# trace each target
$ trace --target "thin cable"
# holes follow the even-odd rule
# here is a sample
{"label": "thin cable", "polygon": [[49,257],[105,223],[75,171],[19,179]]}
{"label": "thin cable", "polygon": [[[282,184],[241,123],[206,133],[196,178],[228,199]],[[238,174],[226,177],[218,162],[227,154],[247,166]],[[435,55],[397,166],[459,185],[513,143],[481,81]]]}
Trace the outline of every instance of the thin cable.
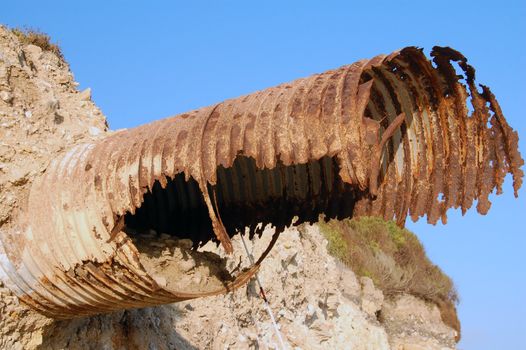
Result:
{"label": "thin cable", "polygon": [[[274,316],[272,310],[264,292],[262,284],[260,280],[257,271],[255,277],[258,284],[260,290],[260,294],[264,302],[267,312],[270,317],[277,337],[281,346],[281,349],[284,350],[287,348],[286,347]],[[240,233],[241,238],[244,248],[251,263],[253,265],[255,264],[254,259],[252,255],[249,251],[244,239],[244,235]]]}

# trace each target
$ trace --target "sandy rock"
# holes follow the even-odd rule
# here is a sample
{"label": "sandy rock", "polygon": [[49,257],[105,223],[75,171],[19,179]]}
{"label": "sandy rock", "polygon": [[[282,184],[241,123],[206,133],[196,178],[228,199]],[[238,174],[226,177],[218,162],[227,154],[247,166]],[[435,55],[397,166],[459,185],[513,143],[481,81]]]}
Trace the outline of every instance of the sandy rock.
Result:
{"label": "sandy rock", "polygon": [[18,168],[16,168],[11,170],[10,175],[8,181],[14,186],[22,186],[26,184],[29,180],[30,175],[28,171],[24,169]]}
{"label": "sandy rock", "polygon": [[89,134],[93,136],[97,136],[101,134],[102,132],[103,131],[98,128],[93,126],[89,128]]}
{"label": "sandy rock", "polygon": [[13,95],[10,92],[6,91],[0,91],[0,99],[5,102],[7,103],[11,103],[13,99]]}
{"label": "sandy rock", "polygon": [[427,349],[455,349],[455,343],[456,331],[444,324],[441,318],[440,312],[437,306],[410,295],[404,294],[390,300],[385,301],[382,311],[385,326],[391,334],[390,343],[395,348],[413,346],[416,350],[419,346]]}
{"label": "sandy rock", "polygon": [[56,111],[60,108],[60,104],[59,100],[53,97],[51,97],[46,101],[44,103],[45,105],[48,110],[49,113],[52,113]]}
{"label": "sandy rock", "polygon": [[[304,233],[295,228],[288,229],[282,235],[260,271],[259,275],[272,308],[282,330],[282,334],[290,348],[313,349],[342,349],[346,348],[367,349],[389,349],[387,334],[376,321],[369,321],[357,305],[344,297],[338,292],[339,272],[327,274],[326,270],[338,271],[341,267],[334,259],[326,254],[326,246],[322,244],[324,240],[316,227],[305,226],[300,228]],[[190,301],[192,313],[187,313],[180,323],[175,325],[182,335],[188,338],[196,348],[207,348],[224,324],[230,325],[227,329],[223,328],[222,332],[228,333],[227,339],[238,339],[240,334],[253,342],[257,342],[259,348],[273,348],[278,343],[272,325],[261,300],[253,290],[256,285],[250,284],[229,295]],[[195,336],[185,330],[202,323],[198,315],[207,313],[206,326],[210,332],[209,338]],[[258,256],[268,243],[272,231],[268,228],[264,231],[262,240],[258,242],[247,242],[251,253]],[[241,260],[245,266],[248,262],[238,237],[234,237],[234,261]],[[308,240],[300,239],[309,231]]]}
{"label": "sandy rock", "polygon": [[41,58],[42,53],[42,49],[39,47],[35,45],[29,44],[24,48],[24,52],[30,56],[33,60],[37,60]]}
{"label": "sandy rock", "polygon": [[361,306],[363,311],[370,316],[375,317],[376,312],[382,309],[383,302],[384,300],[384,296],[381,290],[375,288],[373,281],[368,277],[361,277],[360,280],[362,287],[362,295]]}
{"label": "sandy rock", "polygon": [[90,101],[91,99],[91,88],[86,88],[86,89],[79,93],[79,97],[81,101]]}

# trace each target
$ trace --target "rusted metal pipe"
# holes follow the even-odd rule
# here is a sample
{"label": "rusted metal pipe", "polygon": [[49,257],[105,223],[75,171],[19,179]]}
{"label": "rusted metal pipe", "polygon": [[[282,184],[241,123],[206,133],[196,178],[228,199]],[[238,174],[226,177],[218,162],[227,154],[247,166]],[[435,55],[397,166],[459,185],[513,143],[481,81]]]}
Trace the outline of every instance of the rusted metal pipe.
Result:
{"label": "rusted metal pipe", "polygon": [[[449,48],[435,47],[432,52],[433,61],[428,60],[419,48],[409,47],[401,50],[234,99],[128,130],[115,133],[96,143],[74,147],[61,158],[53,160],[43,175],[33,183],[26,210],[10,231],[1,233],[0,260],[5,282],[26,303],[42,313],[55,318],[72,318],[125,308],[155,305],[226,292],[245,283],[258,267],[248,271],[224,288],[206,293],[192,293],[161,288],[143,267],[136,248],[124,230],[125,225],[148,224],[171,228],[194,214],[196,219],[185,224],[190,232],[197,222],[207,222],[227,252],[233,251],[229,235],[247,223],[267,222],[280,227],[291,223],[292,216],[297,215],[304,221],[311,221],[321,213],[336,217],[376,215],[395,220],[402,226],[408,214],[414,220],[426,215],[429,222],[446,221],[446,209],[461,207],[464,213],[478,199],[477,210],[484,215],[490,207],[488,196],[495,187],[500,195],[505,174],[512,174],[515,196],[521,185],[523,161],[518,150],[518,136],[508,125],[493,94],[484,85],[480,93],[474,83],[474,70],[460,53]],[[213,237],[195,233],[189,235],[198,245]],[[461,84],[453,63],[459,64],[468,85]],[[206,220],[198,218],[206,212]]]}

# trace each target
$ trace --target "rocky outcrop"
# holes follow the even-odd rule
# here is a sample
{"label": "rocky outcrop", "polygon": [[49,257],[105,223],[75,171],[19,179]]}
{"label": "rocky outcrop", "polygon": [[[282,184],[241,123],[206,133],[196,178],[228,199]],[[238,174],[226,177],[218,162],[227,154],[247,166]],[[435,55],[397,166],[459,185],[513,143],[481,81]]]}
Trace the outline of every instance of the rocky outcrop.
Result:
{"label": "rocky outcrop", "polygon": [[434,304],[425,302],[411,295],[404,294],[398,296],[394,299],[386,301],[381,310],[381,322],[384,326],[389,336],[390,343],[393,350],[404,349],[410,350],[425,349],[436,349],[455,348],[456,331],[444,324],[438,307]]}
{"label": "rocky outcrop", "polygon": [[[33,179],[45,170],[48,163],[57,155],[77,143],[100,137],[107,131],[106,119],[86,94],[79,91],[67,64],[53,53],[45,51],[34,45],[24,45],[5,27],[0,26],[0,238],[4,239],[3,234],[18,214],[18,210],[27,199],[28,191]],[[11,349],[34,348],[43,341],[41,335],[44,327],[52,321],[19,304],[18,300],[3,284],[3,272],[0,268],[0,348]],[[0,259],[5,257],[0,244]]]}
{"label": "rocky outcrop", "polygon": [[27,190],[32,179],[45,170],[46,166],[53,157],[75,144],[100,137],[107,131],[106,119],[90,99],[89,91],[79,92],[68,65],[57,56],[34,45],[22,45],[12,33],[4,27],[0,27],[0,203],[0,225],[8,224],[11,216],[26,198]]}
{"label": "rocky outcrop", "polygon": [[[281,236],[276,247],[267,259],[259,274],[282,334],[292,349],[416,349],[420,346],[426,349],[451,349],[455,347],[455,331],[443,324],[437,307],[409,295],[401,295],[393,300],[385,299],[383,294],[368,277],[357,278],[353,272],[327,253],[327,242],[316,225],[312,226],[303,225],[287,229]],[[179,304],[180,318],[175,327],[180,335],[196,347],[213,349],[226,347],[232,349],[261,348],[275,348],[278,343],[262,301],[259,297],[257,284],[252,280],[247,286],[229,295],[207,298]],[[261,241],[248,243],[251,253],[257,256],[265,247],[272,234],[269,228],[264,231]],[[247,260],[240,239],[234,241],[235,257],[231,262]],[[217,248],[216,253],[221,254],[221,250]]]}
{"label": "rocky outcrop", "polygon": [[[259,274],[282,334],[290,348],[303,349],[450,349],[455,347],[455,331],[445,325],[436,306],[409,295],[399,295],[394,299],[385,297],[369,278],[359,277],[327,253],[327,243],[316,226],[303,225],[285,230],[260,270]],[[65,321],[55,321],[38,314],[19,302],[9,289],[0,282],[0,347],[8,349],[219,349],[276,348],[277,340],[254,279],[247,285],[231,294],[158,307],[135,310],[125,310],[110,314]],[[0,235],[7,229],[27,199],[27,193],[33,179],[45,170],[49,161],[75,144],[103,137],[109,133],[104,116],[91,100],[91,90],[79,91],[67,64],[54,54],[33,45],[24,45],[6,28],[0,26]],[[235,254],[227,259],[228,269],[248,267],[248,260],[238,236],[233,242]],[[257,257],[266,248],[271,235],[267,227],[261,239],[248,242],[249,250]],[[222,249],[210,243],[201,249],[225,257]],[[200,265],[195,274],[204,274],[207,268]]]}

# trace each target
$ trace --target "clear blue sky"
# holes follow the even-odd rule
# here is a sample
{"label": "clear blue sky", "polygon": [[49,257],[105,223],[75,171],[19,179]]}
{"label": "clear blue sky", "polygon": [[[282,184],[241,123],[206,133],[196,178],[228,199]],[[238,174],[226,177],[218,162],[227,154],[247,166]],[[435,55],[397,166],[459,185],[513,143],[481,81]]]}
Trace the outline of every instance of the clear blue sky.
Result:
{"label": "clear blue sky", "polygon": [[[448,45],[461,50],[478,70],[478,81],[491,86],[498,98],[510,124],[519,132],[521,152],[526,155],[525,97],[526,93],[526,5],[523,1],[415,1],[262,1],[260,6],[248,1],[168,2],[146,5],[140,1],[5,1],[0,8],[0,23],[12,26],[31,26],[47,32],[60,44],[81,88],[92,87],[95,101],[107,116],[111,129],[130,127],[325,70],[409,45],[417,45],[429,50],[434,45]],[[494,206],[486,217],[471,211],[464,218],[457,212],[450,212],[448,225],[429,226],[423,222],[408,225],[421,237],[431,258],[455,280],[461,295],[459,311],[463,329],[462,349],[526,349],[526,224],[526,189],[522,189],[520,199],[514,199],[509,178],[503,195],[493,199]]]}

